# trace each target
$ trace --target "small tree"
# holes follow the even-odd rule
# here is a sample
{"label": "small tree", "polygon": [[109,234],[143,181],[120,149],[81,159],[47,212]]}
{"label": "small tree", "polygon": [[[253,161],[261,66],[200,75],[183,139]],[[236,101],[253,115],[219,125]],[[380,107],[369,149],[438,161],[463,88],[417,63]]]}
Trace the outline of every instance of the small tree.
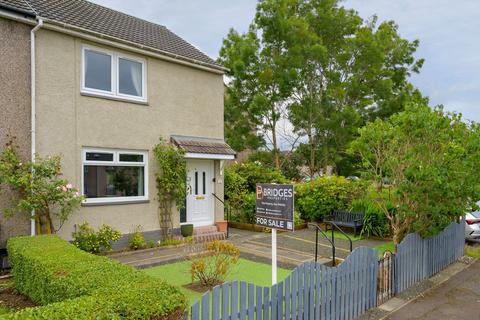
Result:
{"label": "small tree", "polygon": [[[429,236],[438,233],[452,221],[459,218],[468,210],[472,208],[480,197],[480,172],[477,167],[478,160],[480,156],[480,133],[478,124],[468,125],[461,120],[461,115],[452,113],[447,114],[440,108],[433,110],[426,105],[410,105],[405,111],[395,115],[388,121],[377,120],[360,129],[360,136],[351,144],[351,152],[357,153],[361,158],[365,176],[375,184],[376,200],[390,221],[395,245],[399,244],[406,234],[413,231],[418,232],[423,236]],[[390,181],[390,192],[383,192],[385,177]]]}
{"label": "small tree", "polygon": [[[30,216],[33,210],[37,234],[49,234],[57,232],[74,211],[80,204],[83,199],[78,190],[69,184],[67,180],[61,178],[61,156],[56,156],[44,158],[37,156],[35,161],[22,161],[17,149],[11,140],[6,146],[4,150],[0,155],[0,188],[7,188],[13,191],[18,195],[4,212],[6,217],[10,217],[20,212]],[[59,223],[58,228],[54,228],[53,217]]]}

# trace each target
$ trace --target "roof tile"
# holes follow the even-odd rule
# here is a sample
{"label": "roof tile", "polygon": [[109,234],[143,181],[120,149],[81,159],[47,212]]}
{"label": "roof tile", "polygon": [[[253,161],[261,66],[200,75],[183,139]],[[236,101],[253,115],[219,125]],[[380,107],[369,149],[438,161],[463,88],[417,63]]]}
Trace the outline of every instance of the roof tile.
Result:
{"label": "roof tile", "polygon": [[225,155],[234,155],[237,153],[222,139],[217,139],[198,137],[194,137],[173,135],[171,138],[172,143],[190,153],[218,154]]}
{"label": "roof tile", "polygon": [[35,12],[37,16],[84,29],[130,42],[153,49],[159,50],[188,59],[195,60],[201,63],[210,65],[214,67],[222,67],[212,59],[192,45],[181,38],[164,26],[160,25],[125,14],[90,2],[85,0],[0,0],[0,6],[4,6],[16,8],[24,11],[29,10]]}

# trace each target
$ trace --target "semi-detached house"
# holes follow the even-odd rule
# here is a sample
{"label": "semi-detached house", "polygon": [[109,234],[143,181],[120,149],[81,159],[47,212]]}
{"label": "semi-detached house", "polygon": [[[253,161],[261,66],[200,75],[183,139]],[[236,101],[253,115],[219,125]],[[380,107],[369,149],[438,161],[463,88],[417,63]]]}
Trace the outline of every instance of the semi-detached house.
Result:
{"label": "semi-detached house", "polygon": [[[159,236],[158,206],[154,176],[156,170],[152,149],[162,136],[185,149],[188,168],[186,210],[173,215],[174,230],[184,223],[193,223],[196,227],[214,225],[215,221],[223,219],[223,162],[234,158],[235,153],[224,141],[223,120],[224,68],[165,27],[83,0],[0,0],[0,149],[14,135],[24,157],[30,157],[36,153],[43,156],[58,154],[62,156],[62,174],[75,186],[79,187],[86,198],[81,207],[58,232],[63,237],[69,240],[76,225],[87,220],[94,228],[106,223],[126,234],[131,233],[136,226],[141,226],[148,237],[154,239]],[[9,236],[32,233],[29,217],[19,216],[6,220],[1,216],[0,221],[0,242],[3,246]],[[11,195],[3,193],[0,197],[0,207],[2,211]]]}

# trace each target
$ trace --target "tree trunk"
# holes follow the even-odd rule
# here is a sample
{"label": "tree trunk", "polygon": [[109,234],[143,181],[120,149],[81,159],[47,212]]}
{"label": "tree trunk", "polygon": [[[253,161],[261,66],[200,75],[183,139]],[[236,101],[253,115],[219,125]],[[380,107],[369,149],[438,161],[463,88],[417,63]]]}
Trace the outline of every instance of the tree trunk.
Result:
{"label": "tree trunk", "polygon": [[310,128],[310,131],[308,135],[308,136],[310,148],[310,152],[309,169],[309,173],[312,180],[316,172],[315,165],[315,160],[316,162],[315,155],[315,151],[316,151],[314,138],[313,135]]}
{"label": "tree trunk", "polygon": [[272,122],[272,129],[271,127],[272,133],[272,138],[273,150],[275,165],[276,169],[280,170],[280,166],[279,153],[277,141],[276,126],[276,122],[274,119]]}
{"label": "tree trunk", "polygon": [[37,224],[37,234],[51,234],[55,233],[55,229],[54,228],[53,223],[48,210],[44,212],[41,212],[36,220]]}

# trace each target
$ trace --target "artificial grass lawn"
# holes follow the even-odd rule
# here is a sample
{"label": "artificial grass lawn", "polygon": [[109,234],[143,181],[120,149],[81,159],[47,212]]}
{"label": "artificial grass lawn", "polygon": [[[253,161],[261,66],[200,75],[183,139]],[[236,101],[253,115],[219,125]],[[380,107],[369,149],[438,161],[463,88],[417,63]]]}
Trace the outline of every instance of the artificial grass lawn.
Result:
{"label": "artificial grass lawn", "polygon": [[[189,300],[190,304],[201,298],[202,294],[185,288],[182,286],[191,283],[190,268],[190,262],[186,261],[179,262],[145,269],[143,271],[152,276],[160,278],[168,282],[173,285],[180,287],[180,290],[186,295]],[[227,277],[227,281],[231,281],[235,280],[240,281],[244,281],[262,286],[271,286],[271,265],[260,263],[240,258],[238,264],[232,268],[232,270]],[[282,280],[289,275],[291,271],[283,268],[278,268],[277,273],[277,279]]]}

